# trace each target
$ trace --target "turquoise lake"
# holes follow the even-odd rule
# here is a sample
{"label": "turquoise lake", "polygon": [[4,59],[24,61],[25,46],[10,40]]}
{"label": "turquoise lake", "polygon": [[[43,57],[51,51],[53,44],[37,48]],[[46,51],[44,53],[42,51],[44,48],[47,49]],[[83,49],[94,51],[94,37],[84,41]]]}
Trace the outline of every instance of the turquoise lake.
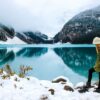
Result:
{"label": "turquoise lake", "polygon": [[[95,46],[93,45],[80,45],[62,44],[48,45],[44,45],[40,44],[42,45],[0,45],[0,68],[4,67],[7,64],[11,65],[11,67],[14,71],[18,73],[20,65],[30,66],[34,69],[28,73],[26,74],[29,75],[34,76],[38,78],[38,79],[45,80],[51,80],[59,76],[65,76],[67,77],[75,84],[79,82],[85,81],[87,80],[88,72],[89,69],[94,66],[96,58],[96,53]],[[98,75],[96,74],[94,74],[93,80],[97,80],[98,79]]]}

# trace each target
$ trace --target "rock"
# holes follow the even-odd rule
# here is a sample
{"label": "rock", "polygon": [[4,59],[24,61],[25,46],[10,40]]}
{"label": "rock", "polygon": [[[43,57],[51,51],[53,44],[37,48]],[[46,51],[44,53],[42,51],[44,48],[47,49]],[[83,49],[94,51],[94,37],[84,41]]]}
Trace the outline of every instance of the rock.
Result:
{"label": "rock", "polygon": [[83,12],[82,12],[75,16],[65,24],[61,31],[56,34],[54,38],[54,41],[57,42],[61,41],[63,43],[69,42],[73,44],[81,44],[86,43],[91,44],[93,40],[93,38],[98,36],[99,38],[100,36],[100,6],[97,7]]}
{"label": "rock", "polygon": [[0,83],[0,86],[3,87],[3,83]]}
{"label": "rock", "polygon": [[52,83],[56,83],[63,82],[67,82],[67,80],[62,78],[58,78],[58,79],[52,81]]}
{"label": "rock", "polygon": [[43,94],[40,98],[40,100],[48,100],[48,96],[44,95]]}
{"label": "rock", "polygon": [[75,92],[74,91],[74,89],[69,86],[65,85],[64,88],[64,90],[69,91]]}
{"label": "rock", "polygon": [[50,89],[47,91],[50,91],[53,96],[55,94],[55,90],[54,89]]}
{"label": "rock", "polygon": [[23,89],[23,87],[21,87],[18,89]]}
{"label": "rock", "polygon": [[61,82],[61,84],[66,84],[66,82]]}
{"label": "rock", "polygon": [[17,88],[17,86],[18,85],[14,84],[14,88]]}

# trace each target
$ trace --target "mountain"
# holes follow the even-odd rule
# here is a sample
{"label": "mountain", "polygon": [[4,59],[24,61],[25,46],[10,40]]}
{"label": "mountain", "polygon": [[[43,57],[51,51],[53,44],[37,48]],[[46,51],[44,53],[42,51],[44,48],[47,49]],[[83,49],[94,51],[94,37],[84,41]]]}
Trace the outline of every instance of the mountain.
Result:
{"label": "mountain", "polygon": [[8,27],[2,24],[0,24],[0,41],[7,41],[8,39],[6,38],[11,38],[11,39],[15,36],[15,32],[13,28],[12,27]]}
{"label": "mountain", "polygon": [[22,32],[15,32],[13,28],[11,27],[6,26],[2,24],[0,24],[0,44],[39,44],[42,43],[42,44],[46,43],[44,44],[51,43],[49,44],[53,43],[53,40],[48,40],[48,36],[40,32],[34,32],[30,31]]}
{"label": "mountain", "polygon": [[26,44],[24,43],[29,44],[51,44],[59,42],[65,43],[69,42],[73,44],[91,44],[93,40],[94,37],[100,37],[100,6],[97,7],[83,12],[82,12],[75,16],[65,24],[61,31],[56,34],[53,39],[49,40],[47,35],[44,34],[40,32],[36,31],[37,32],[31,31],[20,32],[16,32],[15,33],[14,28],[6,26],[2,24],[0,24],[0,41],[4,41],[5,42],[0,42],[0,43],[9,44]]}
{"label": "mountain", "polygon": [[99,38],[100,36],[100,6],[97,7],[83,12],[82,12],[75,16],[65,24],[61,31],[56,34],[54,38],[55,43],[61,41],[63,43],[69,42],[74,44],[85,43],[90,43],[88,44],[92,43],[94,37],[98,36]]}
{"label": "mountain", "polygon": [[25,42],[29,44],[40,44],[40,43],[44,44],[45,42],[45,44],[49,43],[53,43],[53,40],[48,40],[48,36],[39,32],[38,32],[26,31],[28,32],[23,32],[21,33],[17,32],[16,35],[18,38]]}

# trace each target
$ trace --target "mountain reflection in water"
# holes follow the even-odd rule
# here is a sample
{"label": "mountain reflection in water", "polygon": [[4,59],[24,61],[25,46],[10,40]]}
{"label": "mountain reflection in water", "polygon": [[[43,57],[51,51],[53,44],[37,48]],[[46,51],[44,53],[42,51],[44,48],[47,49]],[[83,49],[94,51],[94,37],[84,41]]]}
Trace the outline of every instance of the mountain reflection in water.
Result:
{"label": "mountain reflection in water", "polygon": [[48,50],[47,48],[34,48],[30,47],[28,48],[24,48],[17,52],[16,54],[17,56],[30,57],[34,56],[38,57],[46,53]]}
{"label": "mountain reflection in water", "polygon": [[91,47],[93,48],[88,48],[90,47],[86,48],[85,47],[83,48],[79,48],[81,47],[77,48],[55,48],[54,50],[57,55],[62,58],[62,59],[67,66],[77,73],[81,75],[86,76],[86,74],[87,74],[89,69],[94,66],[96,58],[96,52],[95,48]]}
{"label": "mountain reflection in water", "polygon": [[8,52],[7,48],[3,49],[0,49],[0,65],[6,64],[14,60],[16,56],[17,58],[19,56],[28,57],[32,57],[33,56],[38,57],[46,53],[48,50],[47,48],[34,48],[28,47],[30,48],[23,48],[17,52],[14,52],[13,49],[9,51]]}
{"label": "mountain reflection in water", "polygon": [[7,52],[7,49],[0,49],[0,65],[4,64],[10,61],[13,61],[15,57],[15,52],[14,54],[13,50]]}
{"label": "mountain reflection in water", "polygon": [[[41,47],[6,47],[7,48],[1,47],[0,50],[0,66],[1,68],[5,66],[5,64],[7,64],[11,65],[12,69],[14,69],[15,72],[18,72],[20,64],[21,65],[23,65],[28,66],[26,65],[33,67],[33,71],[29,73],[29,75],[33,75],[40,79],[49,79],[49,80],[62,75],[67,77],[71,79],[72,82],[83,80],[83,78],[87,79],[88,70],[92,67],[94,66],[96,58],[96,51],[94,47],[61,47],[57,48]],[[94,75],[94,78],[96,78],[96,75]],[[80,78],[76,80],[76,77]]]}

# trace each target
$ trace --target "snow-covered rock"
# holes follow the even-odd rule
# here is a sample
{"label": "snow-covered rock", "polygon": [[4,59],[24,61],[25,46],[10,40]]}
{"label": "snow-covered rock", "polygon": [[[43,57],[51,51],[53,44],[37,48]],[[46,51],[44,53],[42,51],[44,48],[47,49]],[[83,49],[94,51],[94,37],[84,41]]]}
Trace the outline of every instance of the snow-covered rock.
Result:
{"label": "snow-covered rock", "polygon": [[[53,80],[58,80],[62,78],[62,79],[66,80],[66,84],[56,83],[54,83],[50,81],[44,80],[40,80],[34,77],[28,76],[24,78],[21,78],[16,75],[12,76],[8,77],[10,78],[2,79],[2,76],[5,75],[6,75],[6,73],[5,73],[1,74],[0,75],[0,100],[98,100],[100,99],[100,95],[99,93],[91,92],[93,91],[91,88],[91,91],[81,94],[79,93],[77,89],[74,89],[74,92],[68,90],[68,91],[64,89],[64,88],[67,84],[70,88],[72,83],[70,82],[68,78],[62,76],[58,77],[55,79]],[[84,83],[80,83],[78,84],[76,85],[79,86],[80,86]]]}

